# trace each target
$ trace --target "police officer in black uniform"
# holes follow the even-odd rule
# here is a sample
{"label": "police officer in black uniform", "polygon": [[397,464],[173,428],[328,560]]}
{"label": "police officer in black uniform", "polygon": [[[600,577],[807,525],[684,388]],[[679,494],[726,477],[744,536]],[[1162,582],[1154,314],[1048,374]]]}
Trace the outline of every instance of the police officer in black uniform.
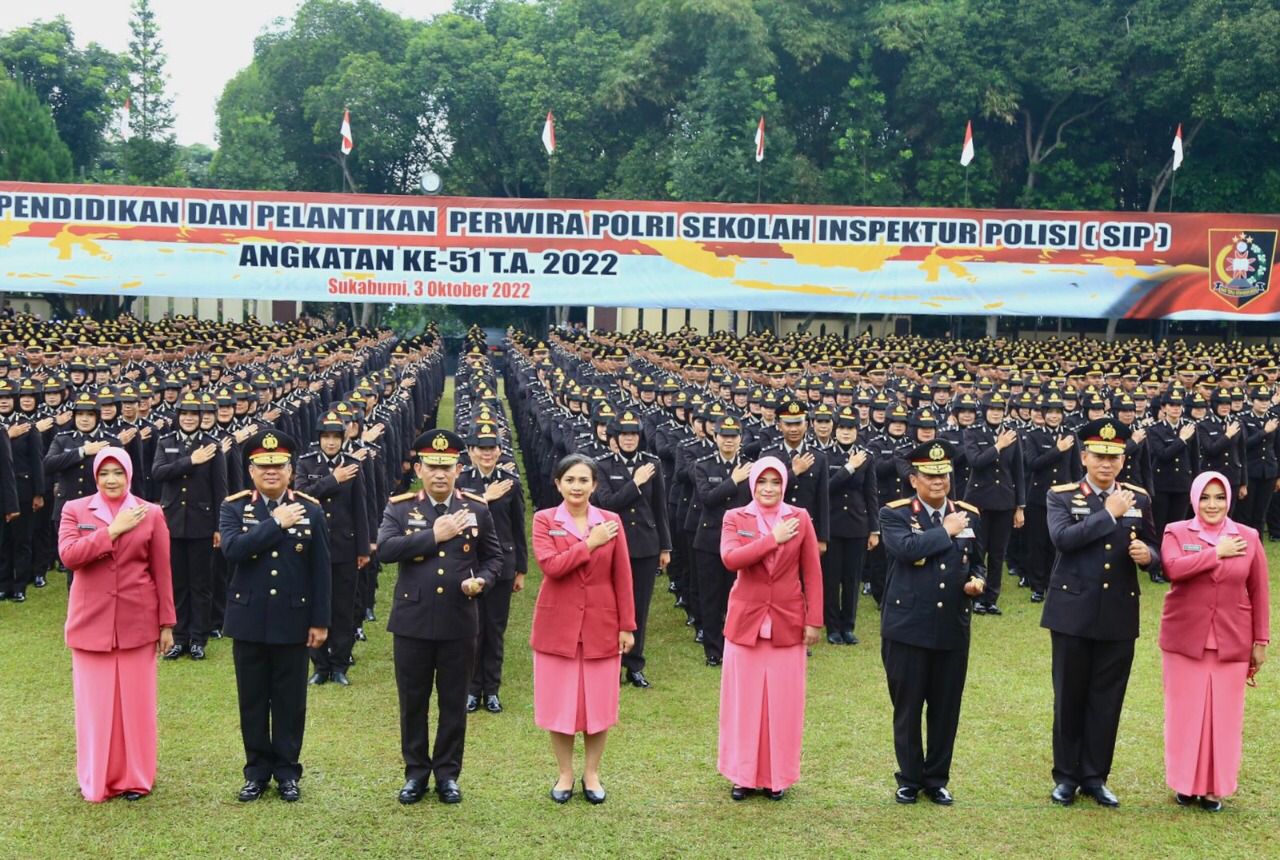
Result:
{"label": "police officer in black uniform", "polygon": [[[37,516],[44,504],[45,482],[43,463],[44,454],[42,439],[34,414],[25,414],[16,409],[18,388],[31,384],[31,380],[20,380],[16,386],[10,379],[0,379],[0,442],[0,479],[11,486],[0,489],[5,498],[3,504],[14,504],[13,510],[5,510],[0,538],[0,598],[19,603],[26,601],[26,589],[34,581],[36,572],[33,545]],[[11,457],[7,469],[3,459],[7,448]]]}
{"label": "police officer in black uniform", "polygon": [[226,465],[221,446],[213,437],[199,430],[201,403],[197,395],[188,391],[176,405],[177,429],[157,439],[152,477],[159,490],[159,504],[164,512],[169,531],[177,623],[173,630],[174,644],[164,655],[165,660],[174,660],[189,652],[192,659],[203,660],[212,624],[213,553],[220,541],[219,508],[228,495]]}
{"label": "police officer in black uniform", "polygon": [[859,417],[852,406],[843,406],[835,415],[834,441],[826,453],[829,462],[830,532],[827,551],[822,560],[824,579],[824,613],[828,642],[832,644],[858,644],[854,629],[863,572],[868,551],[879,544],[880,534],[878,493],[872,457],[867,449],[857,444]]}
{"label": "police officer in black uniform", "polygon": [[[910,453],[912,497],[891,502],[880,510],[881,529],[889,566],[881,623],[882,657],[894,712],[894,744],[898,764],[896,802],[906,804],[915,803],[921,790],[934,803],[947,806],[954,802],[947,786],[967,671],[972,601],[984,592],[984,555],[981,543],[980,512],[970,503],[948,499],[954,447],[943,439],[920,444]],[[921,739],[922,715],[927,723],[927,741]]]}
{"label": "police officer in black uniform", "polygon": [[1118,726],[1139,629],[1138,567],[1159,572],[1160,562],[1148,494],[1137,485],[1116,483],[1130,429],[1111,417],[1088,422],[1079,429],[1085,479],[1052,487],[1048,497],[1048,529],[1057,553],[1040,625],[1051,631],[1054,698],[1053,748],[1054,754],[1052,801],[1069,806],[1079,791],[1104,806],[1116,807],[1119,801],[1106,784],[1111,768]]}
{"label": "police officer in black uniform", "polygon": [[996,391],[983,401],[985,417],[967,431],[964,438],[964,453],[970,467],[970,477],[963,499],[982,511],[982,544],[987,554],[985,565],[986,591],[974,606],[977,614],[1002,615],[998,604],[1006,555],[1013,528],[1022,528],[1025,514],[1025,491],[1023,454],[1017,430],[1004,422],[1008,399]]}
{"label": "police officer in black uniform", "polygon": [[[92,462],[98,451],[109,446],[119,446],[119,440],[101,428],[99,420],[99,405],[96,396],[87,390],[76,395],[71,407],[74,424],[72,428],[56,433],[45,455],[44,464],[46,479],[54,481],[54,508],[52,518],[55,530],[61,519],[61,510],[67,501],[83,497],[96,492],[96,483],[92,474]],[[68,570],[68,587],[72,574]]]}
{"label": "police officer in black uniform", "polygon": [[299,799],[300,759],[306,716],[308,649],[323,646],[330,622],[331,578],[327,531],[323,509],[315,499],[289,489],[296,443],[281,431],[269,427],[257,432],[244,443],[252,489],[229,496],[220,508],[220,548],[231,567],[224,632],[232,639],[242,738],[246,752],[245,783],[237,797],[242,803],[257,800],[275,777],[281,798],[290,803]]}
{"label": "police officer in black uniform", "polygon": [[501,713],[503,709],[499,695],[505,654],[505,637],[513,594],[523,591],[528,562],[527,538],[525,531],[525,500],[522,484],[514,462],[501,462],[502,451],[496,423],[477,422],[467,441],[470,463],[457,478],[457,488],[485,498],[503,551],[503,564],[493,584],[478,596],[480,630],[477,644],[475,664],[466,705],[468,713],[477,711],[482,702],[488,713]]}
{"label": "police officer in black uniform", "polygon": [[[438,799],[447,804],[462,802],[459,782],[466,731],[466,701],[479,630],[478,606],[473,599],[493,584],[503,566],[503,553],[494,523],[482,496],[455,489],[463,440],[448,430],[434,429],[420,435],[412,445],[418,459],[413,467],[424,489],[391,497],[379,529],[377,542],[383,561],[401,563],[387,629],[394,635],[393,654],[399,701],[401,738],[406,781],[398,796],[402,804],[418,803],[426,792],[428,776],[434,774]],[[427,714],[433,686],[437,692],[439,717],[434,749],[428,750]]]}
{"label": "police officer in black uniform", "polygon": [[595,503],[603,509],[618,513],[621,518],[631,563],[636,617],[635,644],[622,658],[626,679],[636,687],[645,688],[651,685],[643,671],[646,664],[643,651],[648,614],[658,570],[666,568],[671,559],[672,543],[666,513],[667,493],[659,457],[640,449],[642,421],[634,411],[624,410],[613,425],[612,434],[618,448],[616,452],[597,460],[599,472]]}
{"label": "police officer in black uniform", "polygon": [[1024,431],[1022,440],[1028,483],[1025,529],[1027,552],[1025,574],[1033,602],[1043,602],[1054,557],[1053,545],[1048,536],[1047,499],[1050,487],[1078,479],[1080,467],[1076,436],[1064,426],[1065,406],[1055,392],[1039,397],[1038,406],[1044,424]]}
{"label": "police officer in black uniform", "polygon": [[308,684],[319,685],[332,681],[341,686],[349,686],[347,671],[350,665],[357,623],[357,570],[369,561],[370,541],[364,468],[361,462],[343,451],[347,423],[337,411],[331,409],[318,419],[318,445],[298,459],[296,488],[319,501],[324,510],[329,540],[332,576],[330,633],[325,643],[310,652],[314,668]]}

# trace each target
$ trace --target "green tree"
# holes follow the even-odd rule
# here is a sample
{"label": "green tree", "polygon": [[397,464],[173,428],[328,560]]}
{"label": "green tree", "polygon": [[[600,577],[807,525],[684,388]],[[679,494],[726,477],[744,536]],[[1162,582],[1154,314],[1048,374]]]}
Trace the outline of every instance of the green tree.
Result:
{"label": "green tree", "polygon": [[124,161],[129,181],[133,184],[152,185],[175,182],[177,147],[173,129],[174,118],[172,100],[166,93],[165,55],[150,0],[134,0],[130,23],[129,66],[131,111],[129,124],[131,135],[124,148]]}
{"label": "green tree", "polygon": [[125,59],[92,42],[82,49],[76,47],[72,29],[65,17],[60,16],[51,21],[41,21],[11,31],[0,38],[0,62],[11,76],[29,85],[50,108],[60,136],[70,150],[75,170],[87,170],[93,166],[101,151],[105,135],[123,101],[126,73]]}
{"label": "green tree", "polygon": [[211,164],[209,178],[212,186],[224,188],[259,189],[287,189],[293,187],[298,169],[286,156],[281,129],[274,123],[274,115],[270,108],[270,96],[263,84],[257,65],[250,64],[227,83],[217,105],[217,127],[218,147]]}
{"label": "green tree", "polygon": [[0,179],[12,181],[64,182],[71,178],[73,167],[70,150],[60,138],[49,107],[41,102],[33,89],[14,80],[0,80]]}

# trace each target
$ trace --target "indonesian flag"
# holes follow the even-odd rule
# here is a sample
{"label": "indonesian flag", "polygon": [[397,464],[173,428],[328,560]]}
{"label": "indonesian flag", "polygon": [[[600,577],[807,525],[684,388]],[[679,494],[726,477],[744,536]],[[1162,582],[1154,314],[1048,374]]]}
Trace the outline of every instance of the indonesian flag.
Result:
{"label": "indonesian flag", "polygon": [[1179,124],[1171,147],[1173,152],[1173,160],[1172,171],[1178,170],[1183,161],[1183,152],[1182,125]]}
{"label": "indonesian flag", "polygon": [[755,136],[755,159],[758,163],[763,161],[765,149],[765,119],[762,114],[759,121]]}
{"label": "indonesian flag", "polygon": [[127,96],[123,108],[123,115],[121,131],[121,138],[126,142],[130,140],[131,134],[131,129],[130,125],[131,119],[131,98]]}
{"label": "indonesian flag", "polygon": [[966,167],[974,160],[974,148],[971,121],[968,120],[960,160],[961,165]]}
{"label": "indonesian flag", "polygon": [[352,151],[354,146],[351,128],[349,118],[349,110],[344,108],[344,113],[340,130],[341,142],[340,148],[343,155],[347,155]]}
{"label": "indonesian flag", "polygon": [[553,113],[548,111],[541,136],[542,143],[548,155],[554,154],[556,148],[555,127]]}

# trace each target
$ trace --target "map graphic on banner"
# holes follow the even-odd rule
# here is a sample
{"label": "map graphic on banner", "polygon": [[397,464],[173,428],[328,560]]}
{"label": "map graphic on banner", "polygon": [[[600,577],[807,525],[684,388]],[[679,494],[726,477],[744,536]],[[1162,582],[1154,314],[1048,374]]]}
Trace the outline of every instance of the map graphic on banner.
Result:
{"label": "map graphic on banner", "polygon": [[253,192],[0,182],[0,268],[7,290],[266,299],[659,307],[826,312],[1280,320],[1280,290],[1271,287],[1280,216],[1188,213],[1125,213],[680,203],[651,201],[529,200]]}

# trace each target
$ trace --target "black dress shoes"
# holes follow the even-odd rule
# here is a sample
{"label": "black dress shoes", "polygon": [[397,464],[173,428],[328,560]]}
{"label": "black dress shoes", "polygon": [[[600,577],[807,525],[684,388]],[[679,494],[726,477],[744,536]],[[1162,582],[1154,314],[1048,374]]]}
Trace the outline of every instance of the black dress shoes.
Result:
{"label": "black dress shoes", "polygon": [[1080,793],[1093,799],[1097,803],[1102,806],[1113,808],[1118,807],[1120,803],[1116,795],[1108,788],[1104,785],[1092,787],[1081,787]]}
{"label": "black dress shoes", "polygon": [[710,667],[719,667],[722,663],[722,659],[719,657],[712,656],[706,658],[706,665]]}
{"label": "black dress shoes", "polygon": [[987,603],[978,601],[973,604],[973,614],[978,615],[985,615],[987,612]]}
{"label": "black dress shoes", "polygon": [[785,795],[785,789],[781,789],[779,790],[767,790],[767,795],[770,800],[775,801],[779,801],[783,799]]}
{"label": "black dress shoes", "polygon": [[703,644],[705,637],[704,630],[700,628],[696,630],[694,640],[696,644]]}
{"label": "black dress shoes", "polygon": [[258,800],[268,788],[269,780],[248,780],[241,789],[238,794],[237,799],[241,802],[250,802]]}
{"label": "black dress shoes", "polygon": [[557,789],[554,784],[550,791],[550,796],[552,800],[558,804],[565,804],[572,798],[574,791],[572,784],[569,789]]}
{"label": "black dress shoes", "polygon": [[357,641],[366,642],[367,640],[367,636],[364,631],[363,627],[357,627],[355,631],[355,638]]}
{"label": "black dress shoes", "polygon": [[859,644],[859,638],[851,631],[846,631],[842,633],[842,639],[845,645],[855,645]]}
{"label": "black dress shoes", "polygon": [[900,786],[895,793],[895,801],[900,804],[912,804],[916,803],[919,789],[906,786]]}
{"label": "black dress shoes", "polygon": [[145,797],[146,793],[135,791],[126,791],[121,795],[123,799],[129,802],[135,802]]}
{"label": "black dress shoes", "polygon": [[219,628],[214,628],[210,633],[210,638],[217,640],[223,639],[223,631]]}
{"label": "black dress shoes", "polygon": [[493,714],[497,714],[502,713],[503,709],[498,695],[494,694],[485,697],[484,704],[486,711]]}
{"label": "black dress shoes", "polygon": [[731,799],[735,801],[740,801],[744,800],[754,792],[754,789],[736,785],[733,785],[731,789]]}
{"label": "black dress shoes", "polygon": [[1200,797],[1199,804],[1202,810],[1213,813],[1217,813],[1223,811],[1223,804],[1221,799],[1212,800],[1206,797]]}
{"label": "black dress shoes", "polygon": [[985,614],[989,615],[998,616],[1003,615],[1002,610],[995,604],[989,602],[985,604]]}
{"label": "black dress shoes", "polygon": [[479,697],[474,695],[468,695],[466,702],[466,713],[473,713],[477,711],[479,707]]}
{"label": "black dress shoes", "polygon": [[13,593],[9,597],[9,601],[16,603],[24,603],[27,599],[25,593],[18,591]]}
{"label": "black dress shoes", "polygon": [[685,600],[683,596],[678,596],[675,601],[674,606],[676,608],[683,608],[687,606],[687,602]]}
{"label": "black dress shoes", "polygon": [[40,588],[44,588],[47,584],[47,578],[43,575],[36,575],[34,582],[35,587]]}
{"label": "black dress shoes", "polygon": [[350,685],[350,681],[345,672],[339,671],[334,671],[331,675],[330,680],[337,684],[345,687]]}
{"label": "black dress shoes", "polygon": [[1175,802],[1180,806],[1189,806],[1198,804],[1201,799],[1199,796],[1191,795],[1186,795],[1179,793],[1175,793]]}
{"label": "black dress shoes", "polygon": [[1031,602],[1036,603],[1044,602],[1045,598],[1044,592],[1040,591],[1033,590],[1030,596]]}
{"label": "black dress shoes", "polygon": [[204,660],[206,656],[205,653],[204,646],[197,644],[192,644],[189,648],[189,653],[192,660]]}
{"label": "black dress shoes", "polygon": [[308,685],[321,685],[326,684],[329,680],[329,674],[322,672],[315,672],[308,680]]}
{"label": "black dress shoes", "polygon": [[179,658],[185,653],[187,649],[185,645],[175,643],[163,654],[163,659],[171,661]]}
{"label": "black dress shoes", "polygon": [[368,622],[376,621],[376,616],[372,608],[366,608],[364,615],[364,620]]}
{"label": "black dress shoes", "polygon": [[627,681],[637,688],[649,688],[651,685],[642,671],[636,671],[626,670],[626,677]]}
{"label": "black dress shoes", "polygon": [[1156,584],[1165,584],[1170,581],[1161,574],[1157,572],[1152,572],[1149,574],[1152,582]]}
{"label": "black dress shoes", "polygon": [[300,788],[297,779],[287,779],[278,782],[278,792],[283,801],[291,803],[296,802],[300,799]]}
{"label": "black dress shoes", "polygon": [[1051,793],[1051,800],[1055,803],[1065,806],[1071,805],[1075,801],[1077,791],[1076,787],[1063,783],[1055,784],[1055,786]]}
{"label": "black dress shoes", "polygon": [[398,802],[404,805],[409,805],[418,803],[424,796],[426,789],[426,780],[408,779],[398,794]]}
{"label": "black dress shoes", "polygon": [[938,805],[949,806],[953,804],[954,800],[947,788],[943,787],[935,787],[933,788],[925,788],[924,792],[927,798],[932,802]]}
{"label": "black dress shoes", "polygon": [[598,805],[604,803],[606,799],[606,793],[602,785],[599,791],[592,791],[585,786],[585,778],[582,783],[583,794],[587,801],[593,805]]}
{"label": "black dress shoes", "polygon": [[836,645],[840,645],[844,644],[842,635],[838,633],[828,633],[826,639],[829,644]]}
{"label": "black dress shoes", "polygon": [[462,794],[456,780],[450,779],[441,783],[437,781],[436,791],[440,801],[446,804],[459,804],[462,800]]}

